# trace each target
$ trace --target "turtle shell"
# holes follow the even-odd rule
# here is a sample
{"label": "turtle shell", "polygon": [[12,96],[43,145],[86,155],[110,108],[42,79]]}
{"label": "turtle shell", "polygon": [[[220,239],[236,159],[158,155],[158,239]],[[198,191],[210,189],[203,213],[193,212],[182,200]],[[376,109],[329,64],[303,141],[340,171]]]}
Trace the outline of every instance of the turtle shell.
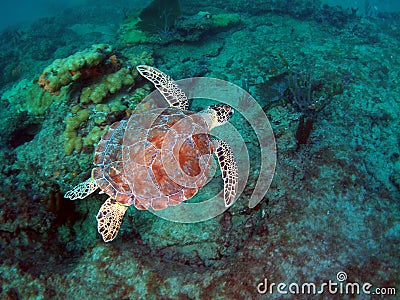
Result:
{"label": "turtle shell", "polygon": [[93,177],[102,190],[122,204],[129,205],[133,204],[139,209],[161,209],[178,204],[194,196],[200,188],[206,184],[212,159],[213,147],[207,124],[202,116],[195,113],[174,108],[166,109],[154,109],[134,114],[133,113],[128,121],[123,121],[113,124],[97,146],[94,161],[97,166],[93,171]]}

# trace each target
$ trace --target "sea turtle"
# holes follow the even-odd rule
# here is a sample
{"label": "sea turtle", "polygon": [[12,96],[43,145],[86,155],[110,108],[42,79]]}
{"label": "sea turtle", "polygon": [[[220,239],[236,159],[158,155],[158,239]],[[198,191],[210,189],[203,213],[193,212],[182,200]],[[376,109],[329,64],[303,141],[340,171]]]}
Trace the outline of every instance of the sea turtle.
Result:
{"label": "sea turtle", "polygon": [[141,75],[153,83],[169,104],[169,108],[151,109],[132,114],[129,120],[124,120],[114,123],[102,137],[95,150],[94,161],[96,167],[92,170],[91,177],[66,193],[65,197],[72,200],[84,198],[100,187],[100,193],[106,193],[109,197],[101,207],[97,215],[98,230],[105,242],[111,241],[116,237],[126,210],[132,204],[138,209],[163,209],[180,203],[194,196],[207,182],[208,173],[212,160],[211,156],[216,153],[224,183],[224,199],[226,208],[233,204],[236,195],[238,183],[238,174],[236,162],[230,146],[225,141],[212,139],[209,133],[211,129],[227,122],[233,115],[233,109],[225,104],[212,105],[199,113],[189,111],[189,103],[185,94],[169,76],[153,67],[140,65],[136,67]]}

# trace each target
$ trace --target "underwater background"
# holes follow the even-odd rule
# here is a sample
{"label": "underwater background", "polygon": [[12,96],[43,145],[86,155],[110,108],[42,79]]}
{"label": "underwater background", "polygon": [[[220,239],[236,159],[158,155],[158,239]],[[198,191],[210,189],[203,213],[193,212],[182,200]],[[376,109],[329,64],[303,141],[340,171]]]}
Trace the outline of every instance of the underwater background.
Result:
{"label": "underwater background", "polygon": [[[400,119],[400,10],[398,1],[221,0],[185,1],[69,1],[67,5],[56,1],[2,3],[0,13],[0,132],[0,295],[1,299],[172,299],[305,299],[304,293],[280,294],[275,285],[313,283],[318,287],[329,282],[371,283],[369,291],[375,295],[324,292],[316,298],[399,298],[387,295],[400,288]],[[135,71],[137,64],[152,65],[176,79],[205,76],[219,78],[240,86],[254,97],[270,120],[276,143],[276,167],[271,186],[261,202],[252,209],[247,206],[259,176],[260,146],[251,126],[236,113],[231,121],[246,142],[251,162],[246,187],[233,206],[222,214],[205,222],[188,224],[169,222],[147,211],[128,209],[117,239],[105,244],[97,232],[96,215],[107,196],[95,193],[83,200],[73,201],[63,198],[67,190],[90,177],[94,150],[101,137],[114,122],[128,118],[153,87]],[[211,187],[222,187],[222,181],[216,181]],[[206,196],[208,184],[201,192]]]}

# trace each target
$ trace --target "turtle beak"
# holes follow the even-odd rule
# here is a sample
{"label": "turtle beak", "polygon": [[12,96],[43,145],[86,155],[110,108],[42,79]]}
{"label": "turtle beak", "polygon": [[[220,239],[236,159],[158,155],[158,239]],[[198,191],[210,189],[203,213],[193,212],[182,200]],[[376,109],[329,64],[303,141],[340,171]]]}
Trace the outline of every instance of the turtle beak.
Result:
{"label": "turtle beak", "polygon": [[228,113],[230,119],[233,115],[234,113],[235,112],[233,108],[231,108],[231,109]]}

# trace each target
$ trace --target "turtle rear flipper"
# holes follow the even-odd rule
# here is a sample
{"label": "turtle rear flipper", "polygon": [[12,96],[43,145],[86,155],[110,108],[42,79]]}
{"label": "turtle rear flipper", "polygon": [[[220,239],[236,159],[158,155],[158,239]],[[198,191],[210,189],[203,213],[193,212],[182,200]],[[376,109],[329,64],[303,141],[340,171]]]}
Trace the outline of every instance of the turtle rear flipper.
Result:
{"label": "turtle rear flipper", "polygon": [[86,197],[95,191],[98,187],[94,180],[90,178],[85,181],[79,184],[73,188],[64,195],[65,198],[69,198],[71,200],[82,199]]}
{"label": "turtle rear flipper", "polygon": [[219,163],[224,184],[224,196],[225,206],[228,207],[232,205],[235,199],[238,187],[238,171],[236,162],[231,148],[227,142],[220,140],[215,140],[214,143],[215,149],[215,153],[217,157]]}
{"label": "turtle rear flipper", "polygon": [[119,231],[125,213],[127,209],[127,207],[120,204],[115,200],[109,197],[101,207],[96,217],[98,224],[98,232],[102,235],[104,242],[109,242],[113,240],[117,235]]}

